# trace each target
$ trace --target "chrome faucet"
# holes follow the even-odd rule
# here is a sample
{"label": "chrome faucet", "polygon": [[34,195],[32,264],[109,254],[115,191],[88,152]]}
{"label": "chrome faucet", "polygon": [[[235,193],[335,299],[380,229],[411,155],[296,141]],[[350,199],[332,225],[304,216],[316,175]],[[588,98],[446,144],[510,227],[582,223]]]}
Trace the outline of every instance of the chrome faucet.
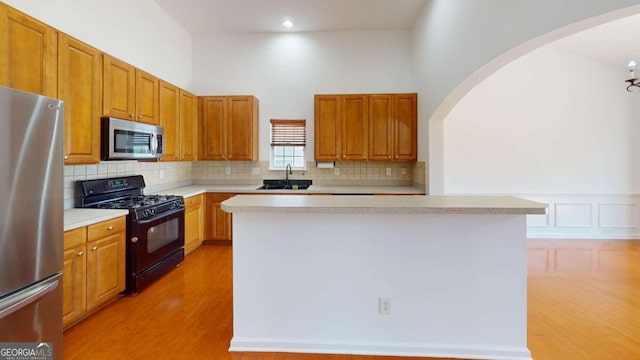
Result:
{"label": "chrome faucet", "polygon": [[292,176],[292,171],[290,163],[287,163],[286,167],[285,168],[285,184],[289,185],[288,184],[289,178],[290,173]]}

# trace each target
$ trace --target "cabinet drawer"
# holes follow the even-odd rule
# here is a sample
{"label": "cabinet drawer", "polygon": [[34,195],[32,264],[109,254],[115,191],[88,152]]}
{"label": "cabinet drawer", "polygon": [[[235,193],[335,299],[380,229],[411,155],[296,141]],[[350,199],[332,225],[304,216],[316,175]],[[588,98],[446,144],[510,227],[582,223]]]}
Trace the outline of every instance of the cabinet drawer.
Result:
{"label": "cabinet drawer", "polygon": [[64,232],[64,249],[65,251],[78,246],[84,245],[86,242],[86,227],[82,227],[77,229],[72,230]]}
{"label": "cabinet drawer", "polygon": [[126,227],[125,217],[121,217],[119,218],[105,221],[91,225],[87,226],[88,232],[88,240],[89,242],[103,238],[114,234],[120,232],[124,232]]}
{"label": "cabinet drawer", "polygon": [[199,206],[202,204],[202,196],[204,195],[197,195],[186,198],[185,199],[185,206],[187,209]]}

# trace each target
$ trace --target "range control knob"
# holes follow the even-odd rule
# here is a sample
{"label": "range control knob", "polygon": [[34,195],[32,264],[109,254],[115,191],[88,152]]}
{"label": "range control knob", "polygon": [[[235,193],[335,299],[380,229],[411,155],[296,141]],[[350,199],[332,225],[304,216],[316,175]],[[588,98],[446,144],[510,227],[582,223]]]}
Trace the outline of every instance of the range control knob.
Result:
{"label": "range control knob", "polygon": [[156,211],[155,208],[151,208],[150,210],[149,208],[149,211],[151,215],[155,215]]}
{"label": "range control knob", "polygon": [[148,209],[143,211],[143,216],[145,217],[149,217],[151,215],[149,210]]}

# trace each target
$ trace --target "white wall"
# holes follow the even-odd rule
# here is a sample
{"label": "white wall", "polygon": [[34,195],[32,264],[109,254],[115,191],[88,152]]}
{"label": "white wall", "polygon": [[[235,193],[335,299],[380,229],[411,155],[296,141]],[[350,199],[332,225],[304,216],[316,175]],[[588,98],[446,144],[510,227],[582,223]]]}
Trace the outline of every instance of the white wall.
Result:
{"label": "white wall", "polygon": [[598,24],[640,12],[639,0],[585,0],[541,1],[519,0],[508,1],[498,0],[430,0],[419,15],[412,32],[412,42],[415,82],[419,96],[419,143],[424,145],[420,149],[419,159],[428,159],[429,190],[431,194],[442,193],[444,184],[442,136],[443,128],[442,120],[453,106],[475,85],[504,65],[534,49],[551,41]]}
{"label": "white wall", "polygon": [[507,65],[472,89],[451,111],[444,123],[445,193],[568,193],[615,194],[640,192],[640,144],[638,137],[640,126],[637,114],[632,111],[633,101],[640,101],[640,95],[625,92],[624,69],[578,57],[546,47],[535,51]]}
{"label": "white wall", "polygon": [[191,35],[152,0],[112,0],[106,1],[90,0],[86,1],[70,0],[2,0],[7,4],[41,21],[81,40],[99,49],[180,87],[190,89],[192,76],[191,67]]}
{"label": "white wall", "polygon": [[307,119],[308,141],[306,160],[313,160],[313,95],[325,93],[413,92],[409,33],[405,31],[371,31],[366,32],[336,32],[257,34],[230,34],[211,37],[194,37],[193,49],[194,91],[200,95],[227,95],[240,94],[257,96],[260,101],[260,160],[269,160],[269,119]]}
{"label": "white wall", "polygon": [[640,188],[640,124],[636,110],[640,109],[640,94],[625,92],[624,69],[545,47],[524,56],[501,69],[471,90],[451,111],[444,121],[444,189],[447,194],[510,194],[523,196],[550,204],[548,216],[529,217],[529,235],[541,237],[634,237],[640,234],[638,212]]}

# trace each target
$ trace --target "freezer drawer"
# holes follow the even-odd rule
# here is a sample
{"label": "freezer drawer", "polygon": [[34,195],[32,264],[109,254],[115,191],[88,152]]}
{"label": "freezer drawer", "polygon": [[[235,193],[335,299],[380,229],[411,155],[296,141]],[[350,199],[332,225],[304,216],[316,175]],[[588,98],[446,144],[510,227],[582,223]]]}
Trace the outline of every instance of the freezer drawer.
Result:
{"label": "freezer drawer", "polygon": [[38,342],[53,343],[53,351],[54,359],[62,359],[62,274],[57,274],[42,281],[0,299],[0,342]]}

